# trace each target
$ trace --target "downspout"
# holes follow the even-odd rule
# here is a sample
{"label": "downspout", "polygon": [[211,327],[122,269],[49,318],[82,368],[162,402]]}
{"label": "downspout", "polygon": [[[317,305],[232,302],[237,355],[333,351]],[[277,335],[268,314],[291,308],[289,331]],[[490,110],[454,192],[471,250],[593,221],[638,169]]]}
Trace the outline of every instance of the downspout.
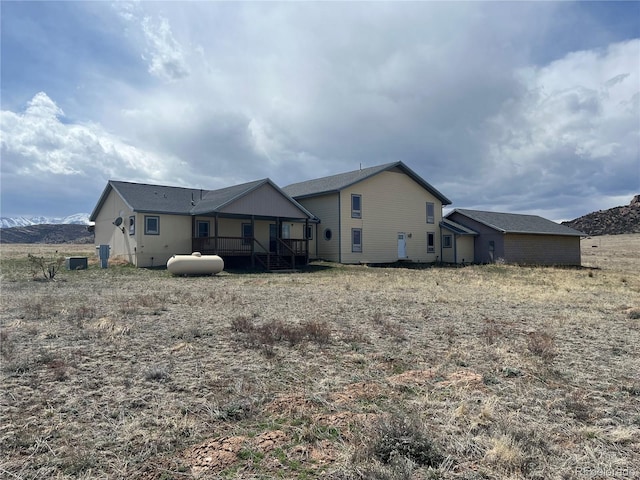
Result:
{"label": "downspout", "polygon": [[338,192],[338,249],[339,247],[338,254],[338,263],[342,263],[342,259],[341,238],[342,238],[341,231],[342,226],[341,217],[341,192]]}
{"label": "downspout", "polygon": [[251,217],[251,229],[252,233],[251,248],[251,268],[254,269],[255,267],[255,217],[253,214]]}
{"label": "downspout", "polygon": [[305,220],[304,233],[305,233],[304,238],[305,236],[305,249],[306,255],[305,264],[306,266],[309,262],[309,238],[308,231],[309,221],[308,216]]}
{"label": "downspout", "polygon": [[453,238],[454,246],[453,244],[454,252],[454,263],[457,264],[458,264],[457,250],[457,242],[459,235],[454,233]]}

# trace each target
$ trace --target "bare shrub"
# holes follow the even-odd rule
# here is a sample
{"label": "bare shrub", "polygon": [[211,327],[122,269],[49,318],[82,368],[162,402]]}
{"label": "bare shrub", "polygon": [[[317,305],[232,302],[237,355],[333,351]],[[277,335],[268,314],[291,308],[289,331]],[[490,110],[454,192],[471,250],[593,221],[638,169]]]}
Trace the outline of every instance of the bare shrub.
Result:
{"label": "bare shrub", "polygon": [[332,331],[330,326],[327,322],[323,322],[315,320],[313,320],[303,323],[302,328],[306,337],[310,340],[320,344],[326,344],[330,342],[331,338]]}
{"label": "bare shrub", "polygon": [[231,322],[231,326],[234,332],[247,333],[251,332],[254,328],[254,324],[252,320],[246,316],[242,315],[234,318]]}
{"label": "bare shrub", "polygon": [[563,403],[566,412],[576,419],[580,421],[587,421],[591,416],[591,409],[588,404],[584,400],[584,396],[578,393],[574,392],[571,395],[565,398]]}
{"label": "bare shrub", "polygon": [[367,449],[369,454],[384,464],[392,464],[402,458],[408,459],[418,465],[436,467],[442,463],[443,458],[429,436],[425,426],[416,414],[409,414],[395,413],[388,416],[382,416],[374,425],[373,434]]}
{"label": "bare shrub", "polygon": [[487,318],[484,318],[484,326],[481,331],[481,335],[485,340],[488,345],[492,345],[496,343],[497,340],[501,334],[501,329],[499,324],[495,320]]}
{"label": "bare shrub", "polygon": [[36,256],[32,254],[28,254],[28,257],[31,268],[31,272],[34,278],[41,274],[44,279],[49,281],[54,279],[65,261],[64,257],[58,257],[52,256],[48,258],[41,256]]}
{"label": "bare shrub", "polygon": [[286,323],[279,319],[271,320],[259,325],[255,324],[251,319],[245,316],[238,316],[231,321],[232,331],[245,334],[247,342],[251,345],[262,348],[264,352],[268,356],[273,356],[274,352],[272,346],[279,342],[287,342],[291,347],[306,341],[312,341],[321,344],[325,344],[329,342],[331,337],[331,328],[326,322],[310,321],[306,322],[301,325]]}
{"label": "bare shrub", "polygon": [[9,332],[4,329],[0,329],[0,353],[4,360],[10,360],[13,356],[15,349],[15,345],[12,339],[10,339]]}
{"label": "bare shrub", "polygon": [[530,352],[546,361],[552,360],[556,355],[555,344],[555,340],[553,336],[545,332],[532,332],[528,334],[527,347]]}
{"label": "bare shrub", "polygon": [[47,364],[53,375],[54,380],[59,381],[63,381],[68,379],[68,363],[61,359],[54,359]]}
{"label": "bare shrub", "polygon": [[144,378],[149,381],[155,381],[164,382],[170,379],[169,371],[167,367],[157,365],[147,368],[144,374]]}
{"label": "bare shrub", "polygon": [[629,311],[628,316],[631,319],[636,320],[640,319],[640,308],[634,308]]}

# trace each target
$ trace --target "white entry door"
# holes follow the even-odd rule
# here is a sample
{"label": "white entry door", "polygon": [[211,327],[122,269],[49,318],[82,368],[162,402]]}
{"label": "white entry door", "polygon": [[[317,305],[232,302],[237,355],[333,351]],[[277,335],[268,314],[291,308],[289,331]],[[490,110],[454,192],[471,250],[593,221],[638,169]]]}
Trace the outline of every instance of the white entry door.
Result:
{"label": "white entry door", "polygon": [[401,232],[399,233],[398,234],[398,258],[401,259],[407,258],[406,251],[406,237],[405,233]]}

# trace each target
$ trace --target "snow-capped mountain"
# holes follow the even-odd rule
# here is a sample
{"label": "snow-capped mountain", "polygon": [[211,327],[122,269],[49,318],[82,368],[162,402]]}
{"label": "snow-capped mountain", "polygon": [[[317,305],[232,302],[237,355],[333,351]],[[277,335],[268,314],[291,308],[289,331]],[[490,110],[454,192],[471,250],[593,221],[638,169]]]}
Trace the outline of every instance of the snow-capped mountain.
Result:
{"label": "snow-capped mountain", "polygon": [[42,216],[34,217],[0,217],[0,228],[22,227],[27,226],[43,224],[77,224],[86,225],[90,224],[89,219],[89,214],[83,213],[79,213],[63,217],[40,217]]}

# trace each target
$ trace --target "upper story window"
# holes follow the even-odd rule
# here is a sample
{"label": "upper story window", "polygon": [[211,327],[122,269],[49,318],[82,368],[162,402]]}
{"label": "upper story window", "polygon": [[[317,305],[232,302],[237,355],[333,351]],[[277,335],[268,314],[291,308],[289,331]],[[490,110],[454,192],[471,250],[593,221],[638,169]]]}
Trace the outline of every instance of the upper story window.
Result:
{"label": "upper story window", "polygon": [[426,223],[430,224],[434,224],[435,222],[435,207],[434,203],[430,202],[426,202]]}
{"label": "upper story window", "polygon": [[159,235],[159,216],[144,216],[145,224],[145,235]]}
{"label": "upper story window", "polygon": [[354,218],[362,218],[362,196],[358,194],[352,194],[351,197],[351,217]]}
{"label": "upper story window", "polygon": [[129,235],[135,235],[135,216],[130,216],[129,219]]}

